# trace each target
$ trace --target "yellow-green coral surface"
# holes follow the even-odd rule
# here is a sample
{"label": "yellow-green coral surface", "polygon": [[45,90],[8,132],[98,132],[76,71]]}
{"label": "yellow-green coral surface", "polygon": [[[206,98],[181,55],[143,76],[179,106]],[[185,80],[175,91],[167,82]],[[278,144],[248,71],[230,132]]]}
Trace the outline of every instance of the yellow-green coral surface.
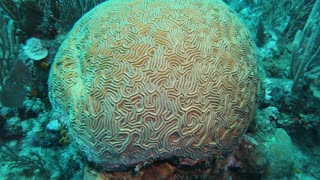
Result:
{"label": "yellow-green coral surface", "polygon": [[254,110],[256,90],[256,64],[255,47],[248,32],[235,13],[219,0],[110,0],[96,7],[80,19],[73,28],[59,50],[50,73],[49,84],[49,95],[53,108],[62,111],[67,118],[66,123],[73,141],[86,156],[90,160],[107,169],[114,169],[134,165],[139,162],[176,157],[189,160],[201,160],[233,148],[236,140],[243,134],[251,120]]}

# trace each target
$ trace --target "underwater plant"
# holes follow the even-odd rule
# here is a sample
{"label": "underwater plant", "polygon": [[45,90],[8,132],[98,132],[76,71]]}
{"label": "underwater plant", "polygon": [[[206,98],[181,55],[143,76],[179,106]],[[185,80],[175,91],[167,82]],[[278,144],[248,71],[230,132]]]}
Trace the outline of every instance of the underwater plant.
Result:
{"label": "underwater plant", "polygon": [[297,31],[293,42],[291,64],[290,71],[290,75],[293,80],[293,91],[297,91],[299,89],[299,85],[302,79],[306,79],[319,80],[320,78],[320,18],[319,20],[320,12],[320,0],[316,0],[316,1],[306,23],[303,29]]}
{"label": "underwater plant", "polygon": [[15,25],[14,21],[4,15],[0,15],[0,21],[1,25],[0,30],[0,51],[1,49],[0,58],[0,100],[1,104],[8,107],[15,108],[21,106],[27,94],[25,87],[29,85],[31,80],[31,72],[28,66],[21,61],[18,57],[18,43],[15,36],[16,32]]}
{"label": "underwater plant", "polygon": [[12,59],[16,57],[17,55],[17,43],[15,35],[16,31],[16,27],[13,20],[12,20],[8,17],[2,14],[0,14],[0,65],[0,86],[4,84],[4,78],[8,72],[7,70],[12,66]]}
{"label": "underwater plant", "polygon": [[47,173],[47,171],[45,167],[45,163],[42,158],[38,153],[31,152],[27,155],[19,155],[15,150],[4,143],[0,139],[0,156],[2,161],[6,161],[11,163],[10,164],[9,168],[13,168],[20,169],[26,177],[35,175],[35,173],[40,175],[41,177],[46,179],[49,177]]}

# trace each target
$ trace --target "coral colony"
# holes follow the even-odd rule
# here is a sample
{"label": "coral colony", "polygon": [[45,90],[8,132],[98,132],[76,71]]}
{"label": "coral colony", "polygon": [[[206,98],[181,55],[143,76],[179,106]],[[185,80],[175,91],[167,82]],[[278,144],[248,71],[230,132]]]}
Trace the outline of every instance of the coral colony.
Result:
{"label": "coral colony", "polygon": [[257,0],[247,1],[225,0],[63,0],[59,1],[23,0],[0,0],[0,179],[74,179],[248,179],[320,179],[319,157],[320,119],[320,13],[320,0],[301,1],[297,0],[269,1]]}

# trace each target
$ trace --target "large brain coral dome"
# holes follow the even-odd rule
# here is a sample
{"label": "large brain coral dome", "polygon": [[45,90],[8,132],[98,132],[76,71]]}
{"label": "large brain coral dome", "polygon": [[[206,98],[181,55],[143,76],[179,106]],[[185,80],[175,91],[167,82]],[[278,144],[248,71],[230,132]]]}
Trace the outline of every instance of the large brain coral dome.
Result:
{"label": "large brain coral dome", "polygon": [[213,157],[233,148],[236,141],[245,131],[253,115],[256,90],[256,70],[255,47],[249,36],[248,32],[235,13],[219,0],[110,0],[94,8],[77,22],[58,51],[49,77],[49,95],[53,108],[64,113],[68,130],[76,145],[86,156],[91,161],[109,170],[136,165],[136,163],[176,157],[195,161]]}

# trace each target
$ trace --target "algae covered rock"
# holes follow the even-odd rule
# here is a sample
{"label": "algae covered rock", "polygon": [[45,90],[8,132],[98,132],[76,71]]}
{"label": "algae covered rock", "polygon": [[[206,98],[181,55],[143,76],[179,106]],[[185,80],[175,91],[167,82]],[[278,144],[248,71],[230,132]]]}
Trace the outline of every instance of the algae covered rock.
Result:
{"label": "algae covered rock", "polygon": [[278,178],[289,177],[293,174],[294,161],[293,157],[294,147],[291,140],[290,136],[288,135],[284,129],[278,128],[275,132],[275,138],[274,140],[269,142],[268,145],[269,150],[272,157],[270,161],[270,163],[265,172],[265,176],[270,179]]}

